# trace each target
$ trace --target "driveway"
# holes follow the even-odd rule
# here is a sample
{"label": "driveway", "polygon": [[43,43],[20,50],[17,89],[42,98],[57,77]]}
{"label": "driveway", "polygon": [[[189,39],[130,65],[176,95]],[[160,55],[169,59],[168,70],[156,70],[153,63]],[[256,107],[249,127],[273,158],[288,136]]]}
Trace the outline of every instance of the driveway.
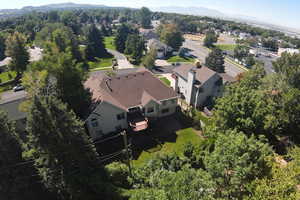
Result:
{"label": "driveway", "polygon": [[113,50],[107,49],[108,52],[114,56],[117,60],[118,65],[117,66],[118,69],[123,69],[134,68],[134,67],[127,59],[125,55],[117,51]]}
{"label": "driveway", "polygon": [[7,91],[0,94],[0,104],[3,104],[13,101],[25,98],[27,94],[25,91],[26,90],[15,92],[11,90],[9,91]]}
{"label": "driveway", "polygon": [[[209,52],[209,50],[202,46],[203,45],[199,42],[186,39],[183,45],[183,47],[187,48],[191,50],[191,54],[199,59],[200,59],[200,61],[204,63],[205,62],[205,58],[208,56]],[[246,71],[241,68],[240,68],[233,64],[225,60],[225,65],[224,63],[225,68],[225,72],[230,76],[235,77],[239,74],[244,72]]]}

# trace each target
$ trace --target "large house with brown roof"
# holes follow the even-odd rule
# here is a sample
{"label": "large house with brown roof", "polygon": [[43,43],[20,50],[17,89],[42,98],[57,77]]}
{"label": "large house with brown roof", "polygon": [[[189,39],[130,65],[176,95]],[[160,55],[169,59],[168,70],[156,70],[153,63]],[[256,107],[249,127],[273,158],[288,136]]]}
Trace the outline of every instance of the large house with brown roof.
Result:
{"label": "large house with brown roof", "polygon": [[189,105],[199,108],[205,106],[215,97],[219,96],[222,91],[223,80],[221,76],[216,72],[212,70],[205,66],[189,64],[183,64],[173,69],[173,75],[172,75],[175,80],[174,90],[182,96]]}
{"label": "large house with brown roof", "polygon": [[91,92],[94,105],[95,105],[86,121],[87,127],[92,138],[96,139],[113,132],[118,132],[125,129],[130,129],[134,131],[140,131],[147,128],[149,120],[155,119],[173,114],[176,111],[178,95],[174,92],[172,88],[167,87],[164,83],[157,78],[149,71],[143,68],[138,70],[138,71],[120,75],[118,74],[112,77],[109,77],[103,73],[98,73],[92,74],[90,78],[86,81],[85,86]]}

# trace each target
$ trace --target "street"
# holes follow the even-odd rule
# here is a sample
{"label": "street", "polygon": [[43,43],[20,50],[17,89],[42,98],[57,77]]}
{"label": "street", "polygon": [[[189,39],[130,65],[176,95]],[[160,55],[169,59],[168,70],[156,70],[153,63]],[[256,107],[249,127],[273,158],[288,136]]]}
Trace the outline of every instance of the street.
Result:
{"label": "street", "polygon": [[[207,57],[209,53],[208,49],[207,49],[200,44],[200,42],[190,40],[186,39],[183,45],[183,47],[190,49],[191,51],[190,53],[194,56],[198,58],[200,61],[204,63],[205,62],[205,58]],[[235,77],[241,73],[245,72],[246,71],[241,68],[240,68],[233,64],[225,60],[225,72],[229,75],[233,77]]]}
{"label": "street", "polygon": [[11,90],[9,91],[7,91],[0,94],[0,104],[5,104],[5,103],[21,99],[25,98],[27,93],[26,94],[25,90],[20,91],[16,92],[15,92]]}
{"label": "street", "polygon": [[118,66],[116,67],[119,69],[123,69],[134,68],[134,67],[127,59],[125,55],[117,51],[108,49],[106,50],[116,58],[114,59],[117,59]]}

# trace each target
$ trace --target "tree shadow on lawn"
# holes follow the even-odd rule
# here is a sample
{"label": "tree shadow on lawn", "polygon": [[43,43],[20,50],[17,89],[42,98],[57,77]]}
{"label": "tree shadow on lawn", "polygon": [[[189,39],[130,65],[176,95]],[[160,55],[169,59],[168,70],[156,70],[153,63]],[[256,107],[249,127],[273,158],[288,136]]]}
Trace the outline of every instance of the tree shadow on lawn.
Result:
{"label": "tree shadow on lawn", "polygon": [[[157,152],[163,147],[164,143],[175,143],[177,139],[177,136],[176,132],[180,130],[185,128],[190,127],[190,124],[186,121],[182,119],[182,113],[178,112],[171,116],[160,118],[158,120],[150,122],[149,128],[147,130],[140,132],[127,131],[128,143],[132,152],[132,159],[137,160],[143,151],[150,153]],[[113,139],[96,145],[97,150],[101,157],[120,151],[124,148],[123,136],[120,136]],[[115,161],[124,159],[126,155],[122,155],[110,160]]]}
{"label": "tree shadow on lawn", "polygon": [[145,151],[149,153],[151,153],[159,151],[163,147],[164,143],[175,143],[177,139],[178,136],[177,136],[176,132],[184,128],[189,127],[185,124],[178,120],[178,114],[173,115],[168,117],[162,118],[158,120],[151,123],[149,129],[139,133],[133,133],[132,143],[133,153],[133,158],[134,160],[138,159],[142,152]]}

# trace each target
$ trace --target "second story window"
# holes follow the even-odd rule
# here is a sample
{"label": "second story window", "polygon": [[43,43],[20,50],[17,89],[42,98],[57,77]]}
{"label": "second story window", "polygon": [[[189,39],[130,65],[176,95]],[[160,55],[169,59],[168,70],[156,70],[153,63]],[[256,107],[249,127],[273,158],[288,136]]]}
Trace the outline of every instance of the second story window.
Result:
{"label": "second story window", "polygon": [[117,119],[120,120],[125,119],[125,115],[126,114],[122,113],[117,115]]}
{"label": "second story window", "polygon": [[99,126],[98,122],[96,118],[92,118],[94,119],[91,119],[91,123],[92,127],[98,127]]}
{"label": "second story window", "polygon": [[167,101],[162,101],[162,105],[165,106],[167,103]]}
{"label": "second story window", "polygon": [[154,107],[150,107],[147,109],[147,113],[153,113],[154,111]]}

